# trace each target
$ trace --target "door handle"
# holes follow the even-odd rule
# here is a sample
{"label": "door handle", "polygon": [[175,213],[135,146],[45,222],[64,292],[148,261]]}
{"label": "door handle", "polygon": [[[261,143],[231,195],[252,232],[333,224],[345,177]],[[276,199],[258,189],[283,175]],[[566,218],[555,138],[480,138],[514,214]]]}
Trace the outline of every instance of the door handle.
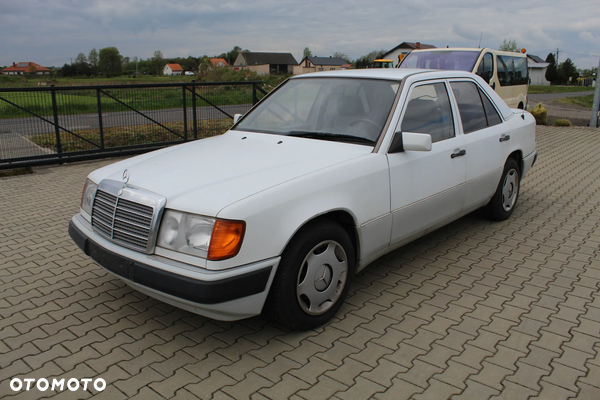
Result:
{"label": "door handle", "polygon": [[454,158],[466,155],[466,150],[464,149],[460,150],[456,150],[453,154],[452,152],[451,157],[453,160]]}
{"label": "door handle", "polygon": [[510,135],[502,134],[499,140],[499,142],[502,142],[510,140]]}

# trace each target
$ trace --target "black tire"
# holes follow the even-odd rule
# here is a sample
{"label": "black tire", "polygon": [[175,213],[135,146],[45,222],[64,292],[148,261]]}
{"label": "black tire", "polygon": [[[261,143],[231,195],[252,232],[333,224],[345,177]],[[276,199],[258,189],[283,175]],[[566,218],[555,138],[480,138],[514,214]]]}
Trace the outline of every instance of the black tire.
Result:
{"label": "black tire", "polygon": [[500,221],[508,219],[512,214],[517,204],[519,194],[521,177],[520,173],[520,169],[516,161],[511,157],[505,164],[502,176],[495,193],[491,200],[484,208],[487,217],[493,220]]}
{"label": "black tire", "polygon": [[267,300],[266,309],[272,318],[284,327],[299,330],[309,330],[322,325],[330,320],[337,312],[345,300],[355,268],[355,257],[352,242],[347,232],[338,224],[329,220],[320,220],[303,227],[290,242],[284,251]]}

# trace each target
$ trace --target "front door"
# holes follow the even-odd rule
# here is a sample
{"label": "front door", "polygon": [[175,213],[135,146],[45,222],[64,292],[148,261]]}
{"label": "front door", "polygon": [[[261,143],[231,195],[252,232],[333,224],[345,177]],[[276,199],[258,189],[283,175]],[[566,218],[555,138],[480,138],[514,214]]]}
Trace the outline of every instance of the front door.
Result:
{"label": "front door", "polygon": [[402,119],[398,130],[405,132],[430,134],[432,138],[432,148],[430,152],[406,151],[388,155],[390,171],[391,207],[393,222],[391,242],[392,246],[422,233],[427,230],[435,228],[455,218],[462,211],[465,196],[466,154],[463,136],[457,133],[448,94],[446,82],[441,81],[423,84],[415,84],[411,89]]}

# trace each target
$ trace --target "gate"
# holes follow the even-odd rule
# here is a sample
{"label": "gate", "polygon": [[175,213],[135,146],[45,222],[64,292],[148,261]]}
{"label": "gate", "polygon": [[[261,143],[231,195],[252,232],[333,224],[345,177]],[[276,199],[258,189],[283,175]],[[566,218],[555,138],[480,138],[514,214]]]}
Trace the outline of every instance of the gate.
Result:
{"label": "gate", "polygon": [[233,124],[233,114],[247,112],[266,92],[261,88],[262,82],[221,82],[209,83],[192,82],[184,83],[27,88],[0,88],[0,169],[12,168],[139,153],[183,142],[221,134]]}

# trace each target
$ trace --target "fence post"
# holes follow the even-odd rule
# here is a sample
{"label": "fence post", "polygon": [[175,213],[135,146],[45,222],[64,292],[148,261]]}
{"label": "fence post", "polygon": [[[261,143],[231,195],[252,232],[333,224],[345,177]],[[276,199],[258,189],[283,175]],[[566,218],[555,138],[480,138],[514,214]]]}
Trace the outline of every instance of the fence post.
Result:
{"label": "fence post", "polygon": [[186,86],[182,84],[182,91],[183,111],[184,137],[184,141],[187,141],[188,139],[187,117],[186,94]]}
{"label": "fence post", "polygon": [[198,139],[197,132],[197,116],[196,99],[196,95],[195,86],[196,80],[192,80],[192,100],[193,120],[193,129],[194,139]]}
{"label": "fence post", "polygon": [[600,60],[596,72],[596,84],[592,108],[592,114],[590,120],[589,127],[598,127],[598,115],[600,104]]}
{"label": "fence post", "polygon": [[99,88],[96,89],[97,95],[97,102],[98,114],[99,128],[101,145],[101,149],[104,150],[105,148],[104,138],[103,131],[103,120],[102,116],[101,97],[101,92]]}
{"label": "fence post", "polygon": [[62,146],[61,142],[59,125],[58,116],[58,110],[56,98],[56,93],[53,85],[51,85],[51,96],[53,113],[53,117],[55,130],[56,140],[57,152],[60,156],[62,153]]}

